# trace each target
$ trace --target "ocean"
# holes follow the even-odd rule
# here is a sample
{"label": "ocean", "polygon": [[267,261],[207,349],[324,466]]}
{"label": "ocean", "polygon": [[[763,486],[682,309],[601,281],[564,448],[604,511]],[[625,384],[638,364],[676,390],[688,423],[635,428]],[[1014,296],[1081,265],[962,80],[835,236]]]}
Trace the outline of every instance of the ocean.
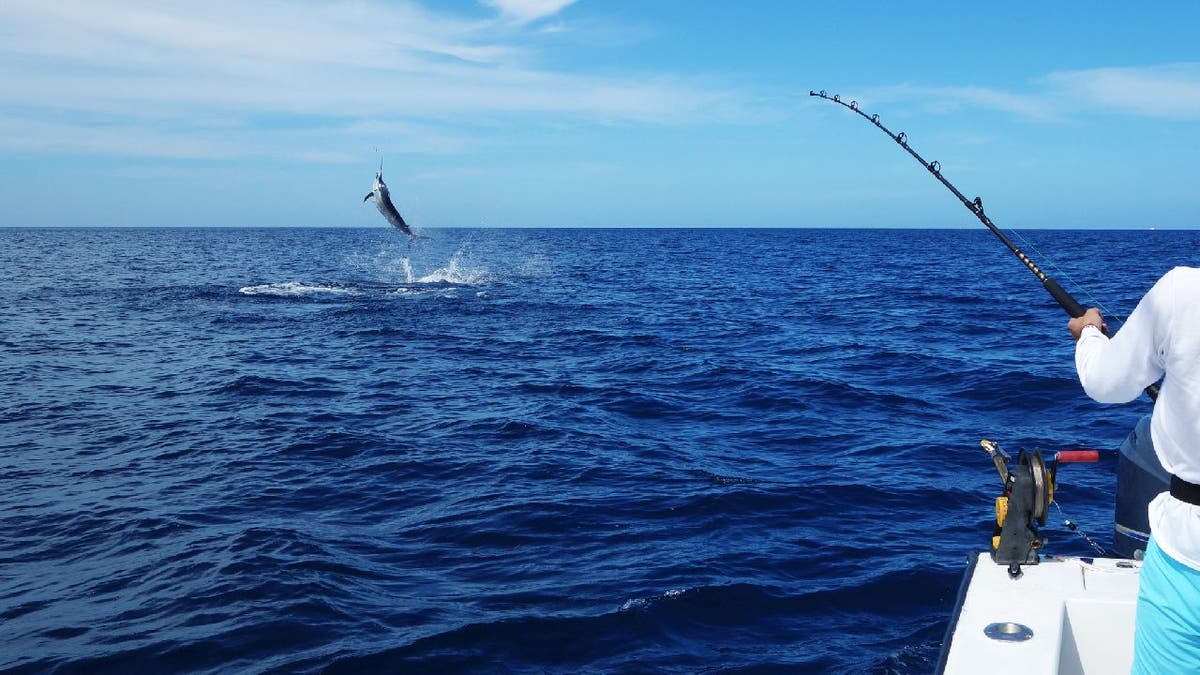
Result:
{"label": "ocean", "polygon": [[[1075,378],[1066,317],[1029,273],[987,230],[695,229],[432,229],[416,244],[381,226],[367,229],[0,229],[0,671],[23,673],[235,672],[708,673],[928,673],[935,665],[968,555],[987,548],[1000,481],[979,440],[989,437],[1009,451],[1093,448],[1106,452],[1100,464],[1064,467],[1046,532],[1049,553],[1088,555],[1111,545],[1116,448],[1151,404],[1101,405],[1086,399]],[[1082,301],[1123,316],[1167,268],[1200,261],[1200,231],[1034,231],[1019,232],[1018,244]]]}

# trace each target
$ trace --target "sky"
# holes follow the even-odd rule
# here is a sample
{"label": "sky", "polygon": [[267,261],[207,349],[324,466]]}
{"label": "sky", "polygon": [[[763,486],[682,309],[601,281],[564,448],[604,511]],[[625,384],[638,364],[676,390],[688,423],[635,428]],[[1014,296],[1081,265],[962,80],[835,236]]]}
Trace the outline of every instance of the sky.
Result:
{"label": "sky", "polygon": [[0,5],[0,226],[272,226],[385,227],[366,195],[381,159],[396,206],[416,227],[981,227],[971,214],[908,155],[859,116],[807,94],[822,89],[852,101],[896,131],[970,197],[982,196],[992,219],[1003,228],[1200,228],[1200,2],[831,3],[796,0],[726,2],[577,0],[295,0],[126,0],[4,0]]}

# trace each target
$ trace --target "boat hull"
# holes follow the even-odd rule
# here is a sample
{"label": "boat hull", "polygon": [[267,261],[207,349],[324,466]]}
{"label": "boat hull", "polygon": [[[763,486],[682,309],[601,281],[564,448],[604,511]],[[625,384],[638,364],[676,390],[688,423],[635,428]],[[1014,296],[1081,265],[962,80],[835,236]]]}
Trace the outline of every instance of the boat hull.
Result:
{"label": "boat hull", "polygon": [[1010,579],[1007,566],[994,564],[987,552],[973,556],[964,578],[957,607],[944,644],[938,671],[947,675],[1026,674],[1083,675],[1128,674],[1132,661],[1134,619],[1141,561],[1118,558],[1044,557],[1040,564],[1023,566],[1019,577]]}

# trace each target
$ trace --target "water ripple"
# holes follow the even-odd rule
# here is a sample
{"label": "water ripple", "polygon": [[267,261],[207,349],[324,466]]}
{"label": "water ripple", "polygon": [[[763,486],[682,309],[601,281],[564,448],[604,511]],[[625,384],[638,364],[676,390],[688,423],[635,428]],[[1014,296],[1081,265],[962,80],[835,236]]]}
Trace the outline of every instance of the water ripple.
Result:
{"label": "water ripple", "polygon": [[[1147,407],[1098,408],[1077,389],[1062,315],[985,231],[793,230],[443,230],[413,247],[382,228],[365,230],[0,230],[0,616],[5,632],[0,669],[21,672],[410,672],[928,672],[936,658],[966,554],[986,547],[995,476],[977,441],[993,437],[1008,448],[1115,447]],[[1155,278],[1198,247],[1197,233],[1039,232],[1038,247],[1090,263],[1069,273],[1125,312]],[[1075,521],[1100,540],[1110,536],[1112,466],[1063,471],[1058,494]],[[1050,522],[1055,552],[1088,553],[1086,542]],[[934,269],[929,251],[955,251]]]}

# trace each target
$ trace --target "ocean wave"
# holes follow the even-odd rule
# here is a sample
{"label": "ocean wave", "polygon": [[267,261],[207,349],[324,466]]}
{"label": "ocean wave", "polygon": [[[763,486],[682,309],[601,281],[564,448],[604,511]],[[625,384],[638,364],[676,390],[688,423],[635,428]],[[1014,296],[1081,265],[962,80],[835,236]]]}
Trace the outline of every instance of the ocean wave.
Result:
{"label": "ocean wave", "polygon": [[[986,233],[792,230],[448,230],[413,245],[379,228],[318,230],[38,231],[0,240],[12,265],[0,290],[4,334],[0,514],[0,607],[6,635],[0,670],[77,672],[392,671],[594,672],[731,670],[921,673],[936,650],[967,553],[988,548],[991,502],[1002,488],[978,439],[991,437],[1007,449],[1114,448],[1149,406],[1097,407],[1078,389],[1060,313],[1010,264],[980,276],[978,262],[995,254]],[[1143,283],[1145,275],[1110,253],[1137,244],[1141,265],[1165,268],[1196,248],[1197,233],[1160,233],[1161,242],[1120,233],[1050,234],[1076,255]],[[1061,470],[1055,499],[1092,535],[1111,531],[1113,467],[1105,464]],[[1087,550],[1054,516],[1045,528],[1049,552]],[[915,275],[913,251],[955,250],[935,275]],[[980,328],[978,306],[1001,318],[1003,331]],[[1137,294],[1106,280],[1118,297]]]}
{"label": "ocean wave", "polygon": [[300,380],[251,375],[244,375],[218,386],[214,393],[253,398],[265,396],[306,397],[320,398],[341,396],[348,393],[336,386],[337,382],[331,378],[317,377],[307,378]]}

